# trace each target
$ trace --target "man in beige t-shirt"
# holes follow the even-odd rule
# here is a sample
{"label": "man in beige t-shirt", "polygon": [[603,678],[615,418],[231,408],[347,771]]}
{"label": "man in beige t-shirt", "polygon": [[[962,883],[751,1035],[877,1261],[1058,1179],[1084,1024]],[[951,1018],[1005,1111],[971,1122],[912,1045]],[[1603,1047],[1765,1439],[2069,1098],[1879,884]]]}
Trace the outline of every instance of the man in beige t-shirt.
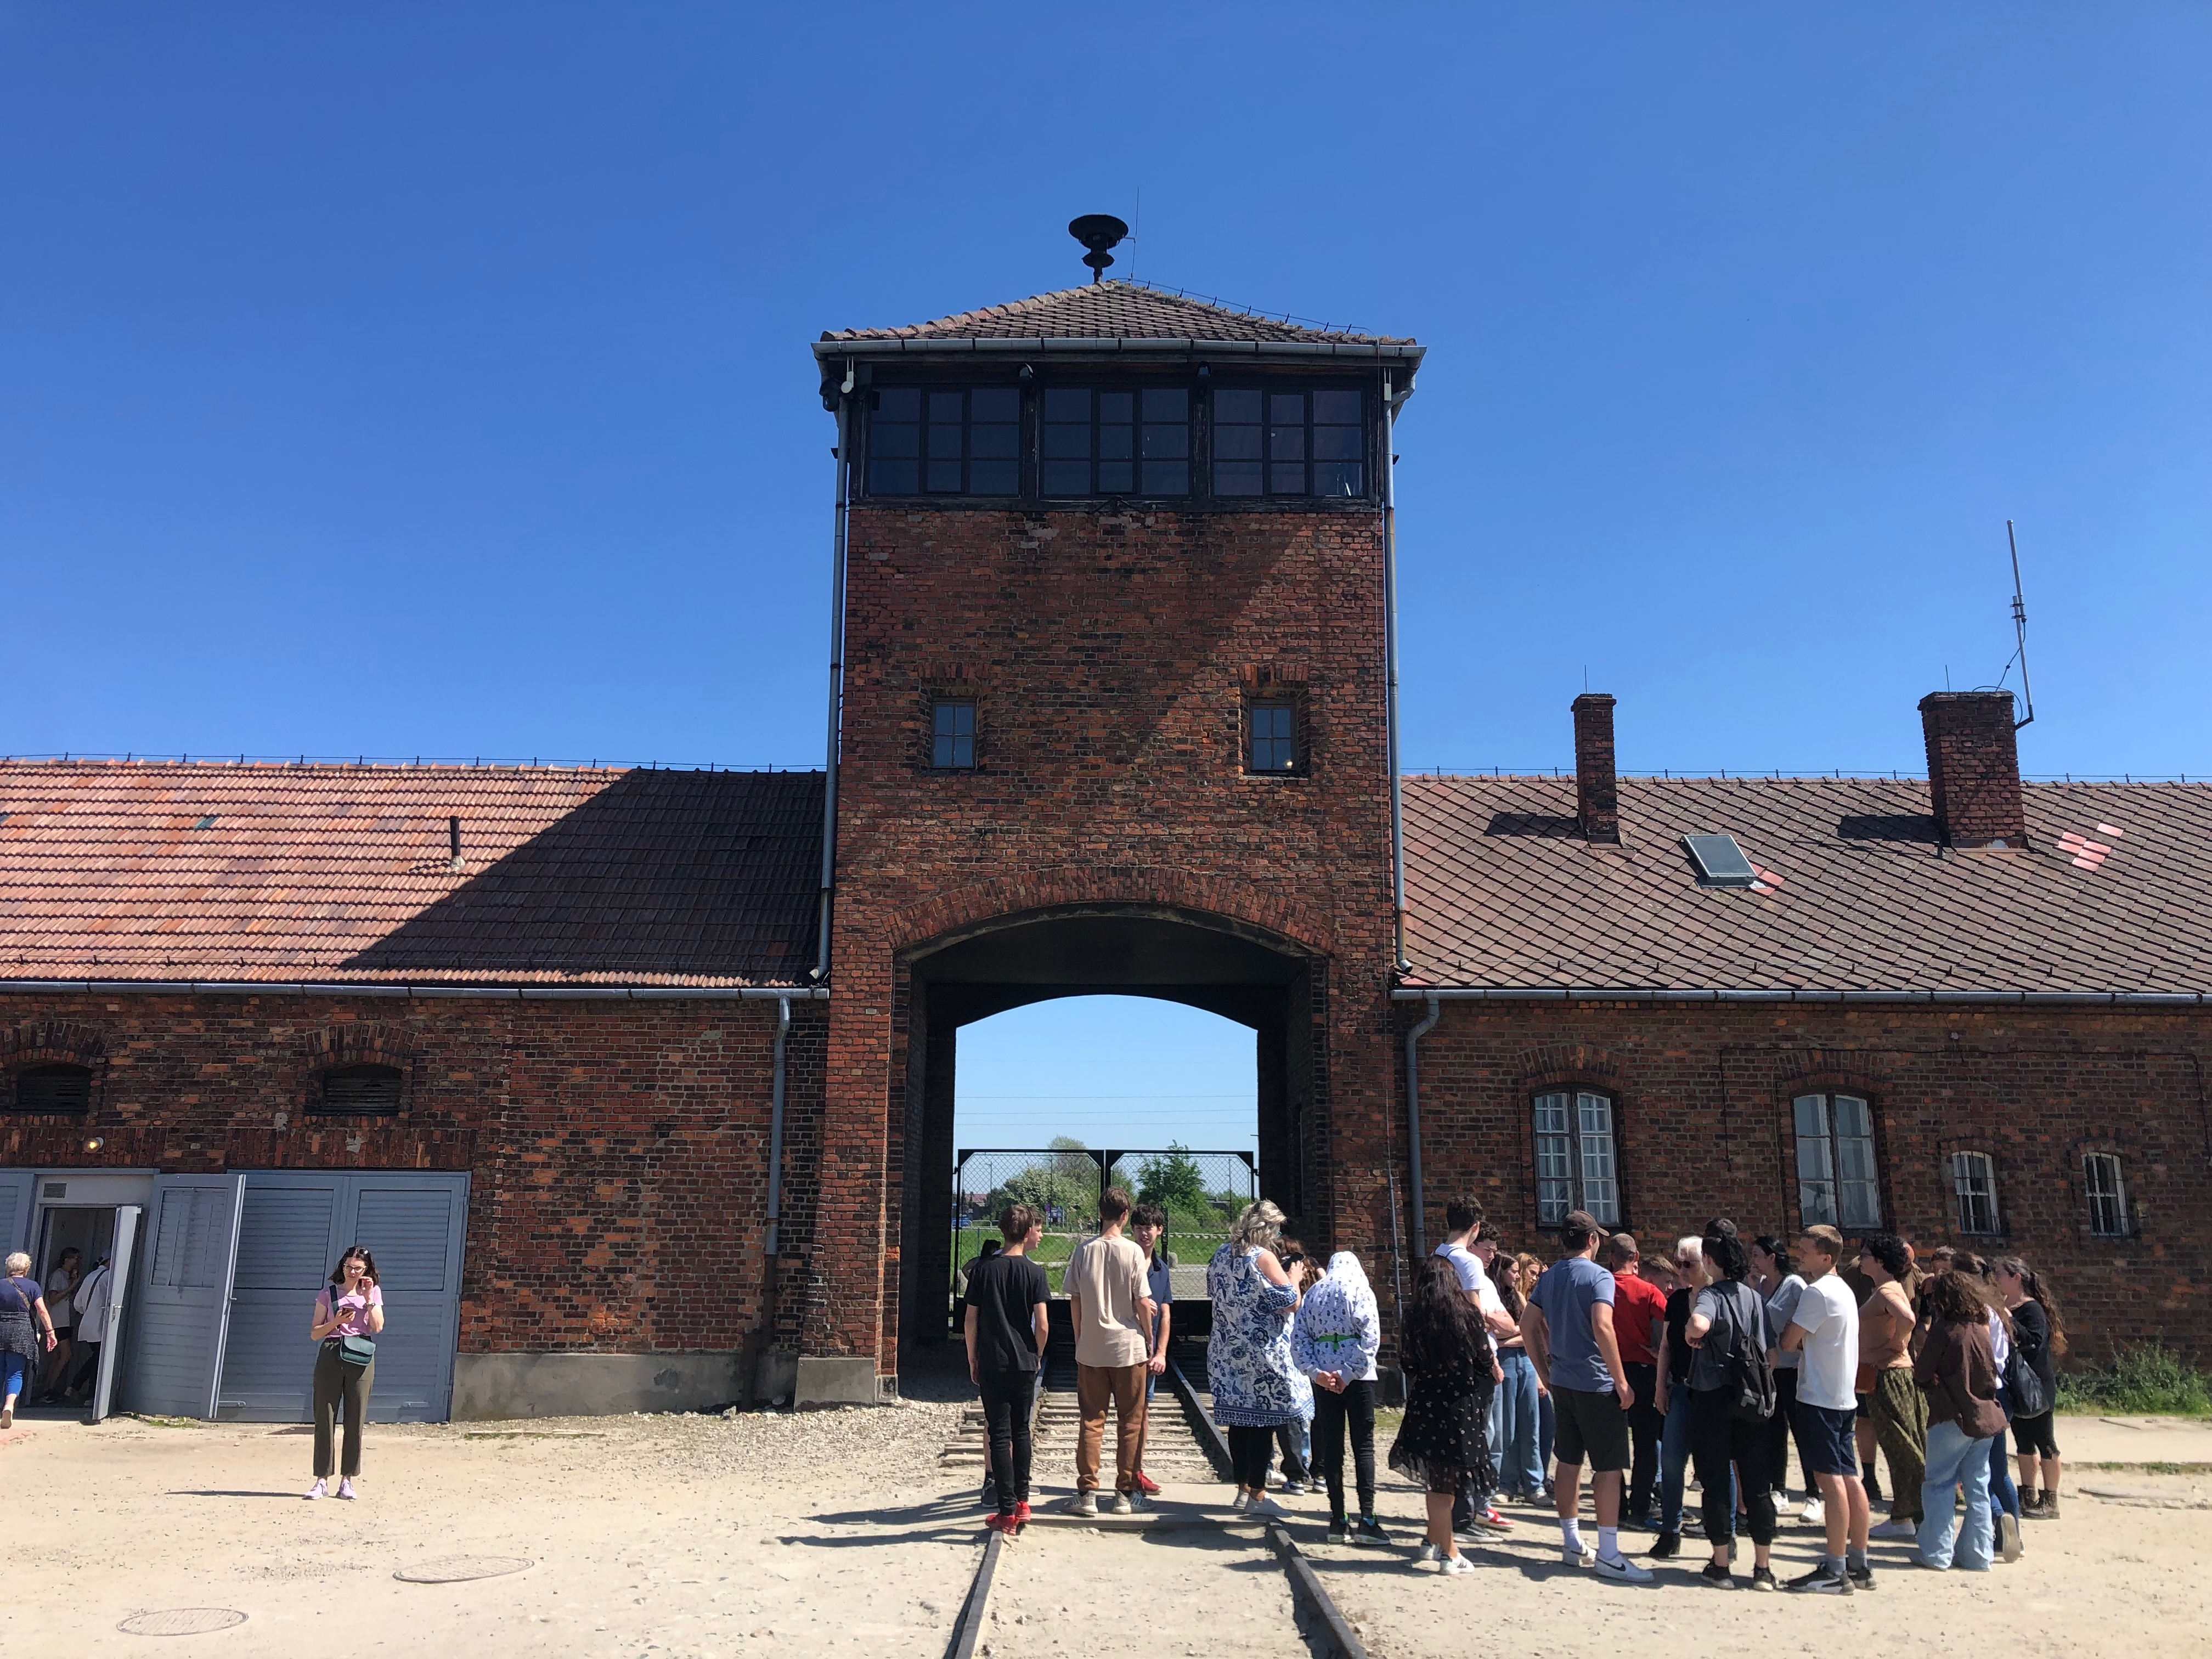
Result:
{"label": "man in beige t-shirt", "polygon": [[1156,1309],[1148,1294],[1146,1254],[1121,1233],[1131,1206],[1127,1193],[1111,1187],[1100,1200],[1100,1235],[1077,1249],[1064,1274],[1076,1337],[1079,1404],[1081,1418],[1075,1515],[1096,1516],[1103,1436],[1109,1401],[1117,1419],[1117,1483],[1112,1513],[1129,1514],[1143,1502],[1136,1481],[1144,1436],[1146,1369]]}

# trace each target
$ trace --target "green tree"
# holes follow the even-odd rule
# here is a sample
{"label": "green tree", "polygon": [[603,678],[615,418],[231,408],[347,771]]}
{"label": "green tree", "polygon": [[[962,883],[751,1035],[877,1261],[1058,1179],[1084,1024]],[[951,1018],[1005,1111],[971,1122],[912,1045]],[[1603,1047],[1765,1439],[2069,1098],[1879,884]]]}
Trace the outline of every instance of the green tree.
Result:
{"label": "green tree", "polygon": [[1139,1169],[1137,1194],[1140,1201],[1157,1205],[1172,1212],[1201,1216],[1212,1212],[1202,1170],[1186,1147],[1171,1140],[1166,1153],[1146,1158]]}

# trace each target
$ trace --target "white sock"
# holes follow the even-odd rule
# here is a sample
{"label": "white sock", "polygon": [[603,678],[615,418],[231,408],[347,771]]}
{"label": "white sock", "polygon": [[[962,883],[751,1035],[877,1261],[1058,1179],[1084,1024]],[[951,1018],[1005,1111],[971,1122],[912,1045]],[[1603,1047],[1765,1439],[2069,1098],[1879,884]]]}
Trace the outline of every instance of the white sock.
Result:
{"label": "white sock", "polygon": [[1570,1551],[1579,1552],[1583,1547],[1577,1517],[1566,1517],[1559,1522],[1565,1547]]}
{"label": "white sock", "polygon": [[1600,1559],[1610,1561],[1620,1559],[1618,1546],[1618,1530],[1616,1527],[1601,1526],[1599,1529],[1600,1546],[1599,1550]]}

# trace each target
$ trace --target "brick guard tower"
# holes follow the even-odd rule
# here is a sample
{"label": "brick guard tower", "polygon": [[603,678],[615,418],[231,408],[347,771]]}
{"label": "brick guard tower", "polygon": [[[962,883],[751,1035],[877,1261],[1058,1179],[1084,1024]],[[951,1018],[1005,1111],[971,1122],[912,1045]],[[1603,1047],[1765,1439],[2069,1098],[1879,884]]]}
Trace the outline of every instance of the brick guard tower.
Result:
{"label": "brick guard tower", "polygon": [[800,1401],[874,1400],[895,1386],[899,1355],[944,1332],[957,1034],[964,1024],[1046,998],[1100,992],[1157,996],[1211,1010],[1255,1031],[1261,1189],[1297,1218],[1312,1247],[1391,1249],[1392,795],[1386,663],[1387,435],[1422,356],[1413,342],[1297,326],[1111,280],[908,328],[827,334],[815,347],[825,403],[839,416],[844,678],[836,797],[829,1030],[816,1236],[786,1242],[780,1268],[798,1325]]}

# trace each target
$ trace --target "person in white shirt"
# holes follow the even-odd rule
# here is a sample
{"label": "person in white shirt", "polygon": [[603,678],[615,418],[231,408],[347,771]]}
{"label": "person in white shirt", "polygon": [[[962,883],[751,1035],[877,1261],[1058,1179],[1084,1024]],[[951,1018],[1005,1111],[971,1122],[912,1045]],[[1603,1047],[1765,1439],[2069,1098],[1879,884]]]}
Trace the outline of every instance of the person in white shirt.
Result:
{"label": "person in white shirt", "polygon": [[[1483,1205],[1469,1194],[1451,1199],[1446,1206],[1447,1235],[1431,1254],[1449,1261],[1461,1287],[1479,1311],[1485,1331],[1491,1342],[1493,1378],[1503,1381],[1503,1370],[1496,1358],[1496,1338],[1518,1333],[1519,1324],[1506,1310],[1503,1300],[1474,1249],[1486,1216]],[[1507,1532],[1514,1526],[1487,1501],[1478,1510],[1468,1494],[1462,1493],[1455,1501],[1451,1523],[1455,1533],[1467,1534],[1479,1529],[1496,1533]],[[1494,1462],[1498,1448],[1489,1448]]]}
{"label": "person in white shirt", "polygon": [[1844,1595],[1874,1587],[1867,1552],[1872,1516],[1859,1470],[1854,1431],[1859,1342],[1857,1303],[1835,1269],[1844,1244],[1836,1228],[1816,1224],[1797,1240],[1792,1255],[1806,1284],[1778,1346],[1801,1355],[1796,1387],[1796,1437],[1801,1455],[1822,1498],[1826,1556],[1812,1571],[1789,1582],[1788,1589]]}
{"label": "person in white shirt", "polygon": [[71,1300],[76,1316],[76,1361],[62,1389],[63,1398],[74,1401],[88,1401],[97,1386],[100,1357],[108,1321],[112,1274],[110,1264],[103,1259],[80,1283]]}

